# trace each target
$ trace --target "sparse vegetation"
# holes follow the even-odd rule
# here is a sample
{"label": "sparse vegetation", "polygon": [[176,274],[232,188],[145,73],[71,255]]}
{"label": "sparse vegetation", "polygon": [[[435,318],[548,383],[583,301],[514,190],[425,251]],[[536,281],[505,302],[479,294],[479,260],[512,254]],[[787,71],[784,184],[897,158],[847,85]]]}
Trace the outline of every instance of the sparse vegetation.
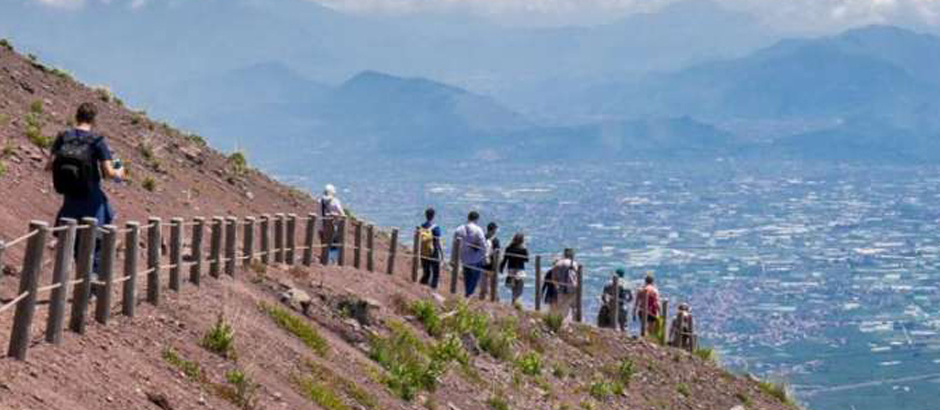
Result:
{"label": "sparse vegetation", "polygon": [[73,80],[73,79],[72,75],[68,72],[62,69],[58,68],[52,68],[51,70],[51,74],[64,80],[68,80],[69,81]]}
{"label": "sparse vegetation", "polygon": [[685,397],[689,397],[691,395],[688,384],[683,383],[679,383],[676,388],[677,392],[680,394]]}
{"label": "sparse vegetation", "polygon": [[234,369],[226,372],[225,376],[228,386],[221,386],[219,390],[222,397],[239,407],[246,410],[254,409],[258,400],[257,393],[259,388],[258,384],[251,380],[243,370],[238,369]]}
{"label": "sparse vegetation", "polygon": [[210,328],[204,336],[201,342],[201,346],[209,351],[219,355],[225,358],[234,359],[236,354],[234,342],[235,340],[235,334],[233,328],[225,321],[224,316],[220,313],[217,317],[215,324]]}
{"label": "sparse vegetation", "polygon": [[523,374],[530,376],[537,376],[541,375],[543,366],[541,355],[537,352],[530,352],[520,356],[516,361],[516,365]]}
{"label": "sparse vegetation", "polygon": [[102,102],[107,103],[111,102],[114,96],[110,89],[104,86],[93,87],[94,92],[97,96]]}
{"label": "sparse vegetation", "polygon": [[52,138],[42,134],[43,122],[43,102],[37,100],[30,104],[30,108],[25,118],[27,139],[36,146],[42,149],[47,149],[51,147],[52,143]]}
{"label": "sparse vegetation", "polygon": [[410,306],[410,311],[422,324],[429,335],[436,337],[441,336],[444,330],[441,319],[439,315],[436,307],[433,302],[424,300],[419,300],[414,302]]}
{"label": "sparse vegetation", "polygon": [[298,338],[302,343],[315,352],[318,356],[325,357],[329,351],[329,346],[326,340],[305,320],[297,317],[288,311],[280,307],[262,303],[260,306],[261,310],[273,320],[279,327]]}
{"label": "sparse vegetation", "polygon": [[493,410],[509,410],[510,408],[503,393],[499,391],[499,393],[492,396],[487,400],[487,405]]}
{"label": "sparse vegetation", "polygon": [[705,361],[714,363],[718,363],[718,356],[716,351],[712,348],[699,348],[694,351],[694,355]]}
{"label": "sparse vegetation", "polygon": [[200,136],[196,134],[190,134],[186,136],[186,139],[191,142],[201,146],[206,146],[207,144],[205,140]]}
{"label": "sparse vegetation", "polygon": [[142,157],[145,161],[150,162],[155,159],[155,155],[154,150],[152,146],[149,142],[144,142],[139,145],[139,152]]}
{"label": "sparse vegetation", "polygon": [[204,373],[198,363],[184,359],[171,347],[167,347],[162,354],[162,358],[169,364],[176,368],[191,380],[199,382],[205,382],[206,380]]}
{"label": "sparse vegetation", "polygon": [[339,395],[329,386],[308,377],[295,378],[295,382],[305,396],[322,408],[329,410],[352,410],[349,406],[343,402]]}
{"label": "sparse vegetation", "polygon": [[9,51],[14,51],[14,48],[8,39],[2,38],[4,39],[0,39],[0,48],[3,48]]}
{"label": "sparse vegetation", "polygon": [[4,176],[7,170],[6,171],[6,166],[4,162],[1,159],[0,161],[0,177]]}
{"label": "sparse vegetation", "polygon": [[150,192],[154,192],[156,189],[156,182],[154,178],[149,176],[142,181],[142,187],[146,190]]}
{"label": "sparse vegetation", "polygon": [[624,390],[623,385],[617,382],[604,380],[603,378],[596,378],[589,388],[589,392],[590,396],[599,401],[604,401],[614,395],[622,395]]}
{"label": "sparse vegetation", "polygon": [[549,331],[556,334],[560,331],[564,322],[564,318],[562,316],[554,314],[547,314],[543,316],[543,322],[546,326]]}
{"label": "sparse vegetation", "polygon": [[760,381],[758,384],[759,390],[768,395],[772,396],[785,405],[794,406],[795,404],[791,396],[788,386],[782,382]]}
{"label": "sparse vegetation", "polygon": [[354,382],[338,375],[328,368],[311,361],[306,363],[310,371],[310,377],[323,383],[328,386],[332,386],[332,390],[338,390],[361,406],[361,408],[372,410],[378,409],[378,403],[373,394],[362,388]]}
{"label": "sparse vegetation", "polygon": [[431,349],[430,355],[432,360],[444,363],[455,361],[464,365],[469,365],[469,356],[464,348],[460,338],[453,334],[449,334],[439,342],[434,345]]}
{"label": "sparse vegetation", "polygon": [[391,323],[391,334],[386,337],[372,337],[371,342],[370,357],[388,371],[382,381],[397,395],[404,400],[411,401],[420,390],[433,391],[436,387],[438,377],[443,370],[441,365],[432,361],[426,354],[427,348],[421,340],[402,323]]}
{"label": "sparse vegetation", "polygon": [[246,156],[244,152],[240,151],[236,151],[228,156],[228,161],[232,168],[232,171],[237,175],[244,175],[248,170],[248,164]]}
{"label": "sparse vegetation", "polygon": [[625,386],[629,386],[631,380],[635,372],[634,367],[632,360],[628,358],[623,358],[619,365],[617,374],[619,381],[625,385]]}
{"label": "sparse vegetation", "polygon": [[44,106],[42,101],[40,100],[34,100],[30,105],[30,113],[32,113],[38,115],[42,115],[44,112]]}
{"label": "sparse vegetation", "polygon": [[735,394],[735,396],[745,407],[750,407],[752,403],[751,399],[745,394],[740,392],[739,392]]}

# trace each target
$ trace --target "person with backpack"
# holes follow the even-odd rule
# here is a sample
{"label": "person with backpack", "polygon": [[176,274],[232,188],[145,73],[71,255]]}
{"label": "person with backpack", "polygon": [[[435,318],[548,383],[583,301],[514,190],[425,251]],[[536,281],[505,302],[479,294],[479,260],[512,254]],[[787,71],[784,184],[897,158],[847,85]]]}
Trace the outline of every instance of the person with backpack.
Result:
{"label": "person with backpack", "polygon": [[[101,185],[102,179],[119,179],[124,177],[125,172],[118,162],[113,160],[112,153],[104,136],[94,133],[93,129],[97,115],[97,109],[94,104],[86,102],[79,105],[75,115],[75,127],[60,133],[55,139],[51,148],[51,158],[46,168],[52,172],[53,184],[56,192],[63,196],[63,203],[56,217],[56,226],[60,225],[63,218],[75,219],[80,222],[82,218],[91,217],[96,219],[100,226],[114,223],[115,213]],[[96,238],[93,274],[97,273],[99,264],[100,238]],[[77,242],[75,248],[77,253],[80,246]]]}
{"label": "person with backpack", "polygon": [[[501,249],[501,244],[497,236],[498,232],[498,226],[495,222],[491,222],[487,225],[486,234],[486,254],[484,266],[484,270],[485,274],[481,286],[481,294],[484,296],[488,294],[489,290],[490,280],[487,280],[489,276],[487,275],[496,275],[498,268],[497,254]],[[494,292],[499,290],[493,289]]]}
{"label": "person with backpack", "polygon": [[637,291],[634,308],[634,320],[646,321],[645,328],[645,335],[654,335],[658,333],[660,303],[658,290],[654,284],[654,277],[649,273],[644,280],[644,285]]}
{"label": "person with backpack", "polygon": [[[601,304],[600,311],[598,315],[598,327],[605,328],[612,328],[617,329],[622,332],[626,331],[628,320],[628,314],[626,306],[632,302],[633,294],[626,286],[624,282],[625,272],[624,268],[618,268],[608,284],[604,287],[601,298]],[[616,309],[618,323],[614,323],[614,309]],[[617,306],[612,306],[616,294]]]}
{"label": "person with backpack", "polygon": [[487,249],[487,242],[485,234],[483,230],[477,223],[480,217],[479,212],[472,211],[468,214],[467,223],[457,228],[455,234],[457,239],[461,240],[460,255],[461,262],[464,266],[464,275],[465,297],[469,298],[473,295],[479,282],[486,263]]}
{"label": "person with backpack", "polygon": [[426,221],[418,227],[419,237],[421,264],[423,272],[420,282],[423,285],[427,285],[436,290],[439,282],[441,264],[444,253],[443,248],[442,229],[434,223],[436,212],[434,208],[428,208],[425,212]]}
{"label": "person with backpack", "polygon": [[519,307],[519,300],[523,293],[524,287],[524,280],[526,276],[525,269],[525,265],[529,260],[528,251],[525,244],[525,238],[523,233],[520,232],[515,234],[509,246],[507,247],[499,269],[500,274],[508,269],[505,283],[507,287],[511,289],[512,295],[512,304]]}
{"label": "person with backpack", "polygon": [[570,248],[566,248],[563,253],[563,257],[555,262],[549,271],[546,276],[546,283],[548,291],[545,292],[546,296],[546,303],[549,304],[551,314],[560,316],[567,321],[577,299],[577,286],[578,288],[577,272],[579,268],[579,264],[574,260],[575,254],[574,250]]}
{"label": "person with backpack", "polygon": [[338,260],[339,248],[337,242],[339,239],[339,218],[345,217],[345,212],[340,201],[336,196],[336,188],[331,184],[327,184],[324,189],[323,195],[320,199],[320,204],[322,220],[322,225],[320,233],[322,245],[329,246],[328,260],[323,263],[327,265],[334,263]]}
{"label": "person with backpack", "polygon": [[694,319],[692,315],[688,304],[683,303],[679,305],[677,313],[672,323],[670,330],[670,338],[669,345],[675,347],[690,351],[691,352],[695,350]]}

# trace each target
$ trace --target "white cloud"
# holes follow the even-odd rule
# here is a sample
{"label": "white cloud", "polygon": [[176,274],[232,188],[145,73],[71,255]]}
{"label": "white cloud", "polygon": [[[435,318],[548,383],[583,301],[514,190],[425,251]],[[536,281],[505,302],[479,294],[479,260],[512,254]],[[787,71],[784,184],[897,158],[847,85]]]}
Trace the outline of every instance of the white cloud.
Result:
{"label": "white cloud", "polygon": [[80,8],[85,4],[84,0],[36,0],[40,3],[44,5],[57,8],[70,9],[75,9]]}

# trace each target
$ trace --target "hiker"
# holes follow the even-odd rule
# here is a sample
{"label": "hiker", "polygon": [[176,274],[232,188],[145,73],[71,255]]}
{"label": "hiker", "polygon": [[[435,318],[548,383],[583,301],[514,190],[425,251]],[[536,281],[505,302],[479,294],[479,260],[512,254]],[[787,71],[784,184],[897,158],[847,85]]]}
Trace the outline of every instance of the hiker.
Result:
{"label": "hiker", "polygon": [[[601,304],[600,311],[598,315],[598,327],[605,328],[615,328],[622,332],[626,331],[628,320],[627,304],[631,302],[633,297],[632,293],[626,286],[624,282],[625,272],[624,268],[618,268],[608,284],[604,287],[601,298]],[[613,303],[615,294],[617,297],[617,318],[619,323],[614,324],[614,308]]]}
{"label": "hiker", "polygon": [[679,305],[677,314],[671,325],[670,332],[670,345],[676,347],[690,351],[695,351],[694,319],[690,311],[689,305],[684,303]]}
{"label": "hiker", "polygon": [[420,281],[421,285],[427,285],[436,290],[438,286],[442,260],[444,253],[443,248],[442,229],[434,223],[436,212],[433,208],[428,208],[425,212],[426,221],[418,227],[421,257],[421,263],[423,275]]}
{"label": "hiker", "polygon": [[323,218],[322,228],[320,232],[321,238],[321,244],[329,247],[328,260],[323,264],[328,265],[336,262],[339,255],[339,248],[337,242],[339,239],[339,218],[345,217],[345,212],[340,201],[336,196],[336,188],[331,184],[327,184],[324,189],[323,195],[320,200],[321,214]]}
{"label": "hiker", "polygon": [[[498,268],[497,255],[501,248],[500,242],[497,236],[498,232],[498,225],[494,222],[490,222],[487,226],[485,237],[486,237],[486,253],[484,267],[485,274],[480,285],[481,291],[481,297],[485,297],[488,294],[490,285],[489,275],[496,275]],[[497,291],[497,288],[491,291]]]}
{"label": "hiker", "polygon": [[570,248],[566,248],[563,253],[563,257],[555,262],[552,267],[546,275],[545,292],[545,301],[550,307],[551,314],[558,315],[567,320],[571,313],[572,308],[577,298],[577,289],[578,283],[577,278],[578,264],[574,260],[575,254],[574,250]]}
{"label": "hiker", "polygon": [[642,321],[645,317],[646,322],[645,327],[641,322],[641,333],[645,330],[644,336],[652,334],[654,335],[658,333],[659,315],[659,293],[654,284],[654,279],[651,274],[646,276],[643,286],[637,291],[634,308],[634,319]]}
{"label": "hiker", "polygon": [[525,265],[529,260],[528,251],[525,244],[525,238],[523,233],[519,232],[514,235],[512,241],[507,247],[498,272],[502,273],[508,269],[505,284],[512,291],[512,304],[520,307],[519,300],[522,295],[524,287],[524,280],[526,276],[525,269]]}
{"label": "hiker", "polygon": [[461,240],[460,256],[461,262],[464,266],[465,297],[469,298],[475,291],[479,281],[486,262],[486,255],[487,241],[483,230],[477,223],[480,217],[479,212],[472,211],[468,214],[467,223],[457,228],[455,237]]}
{"label": "hiker", "polygon": [[[62,225],[62,218],[71,218],[81,222],[82,218],[90,217],[97,219],[98,225],[108,225],[114,222],[115,213],[101,185],[102,178],[117,179],[123,178],[125,172],[119,161],[113,161],[112,153],[104,137],[93,132],[93,128],[97,117],[97,108],[91,103],[86,102],[79,105],[76,111],[74,128],[60,133],[56,138],[51,148],[51,158],[46,167],[52,173],[54,189],[63,196],[63,203],[56,217],[56,225]],[[92,275],[96,275],[98,271],[101,240],[96,238]],[[80,245],[80,234],[75,246],[76,258]]]}

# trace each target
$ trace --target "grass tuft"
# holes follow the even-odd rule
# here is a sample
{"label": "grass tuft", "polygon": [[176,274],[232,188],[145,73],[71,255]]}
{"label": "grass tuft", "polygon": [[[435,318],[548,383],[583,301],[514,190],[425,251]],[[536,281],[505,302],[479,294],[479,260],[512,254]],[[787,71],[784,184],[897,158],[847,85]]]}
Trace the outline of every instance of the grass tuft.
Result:
{"label": "grass tuft", "polygon": [[260,306],[261,310],[266,314],[281,328],[296,337],[319,356],[324,357],[329,353],[329,346],[327,341],[322,337],[318,331],[314,328],[304,319],[299,318],[288,311],[280,307],[262,303]]}
{"label": "grass tuft", "polygon": [[519,357],[516,361],[516,365],[523,374],[530,376],[537,376],[541,375],[543,367],[542,356],[537,352],[529,352]]}
{"label": "grass tuft", "polygon": [[201,346],[207,350],[226,358],[235,359],[235,336],[233,328],[226,322],[222,314],[220,312],[215,323],[204,336],[201,342]]}
{"label": "grass tuft", "polygon": [[554,314],[547,314],[543,316],[543,322],[546,326],[549,331],[556,334],[560,332],[564,322],[564,318],[560,315]]}

